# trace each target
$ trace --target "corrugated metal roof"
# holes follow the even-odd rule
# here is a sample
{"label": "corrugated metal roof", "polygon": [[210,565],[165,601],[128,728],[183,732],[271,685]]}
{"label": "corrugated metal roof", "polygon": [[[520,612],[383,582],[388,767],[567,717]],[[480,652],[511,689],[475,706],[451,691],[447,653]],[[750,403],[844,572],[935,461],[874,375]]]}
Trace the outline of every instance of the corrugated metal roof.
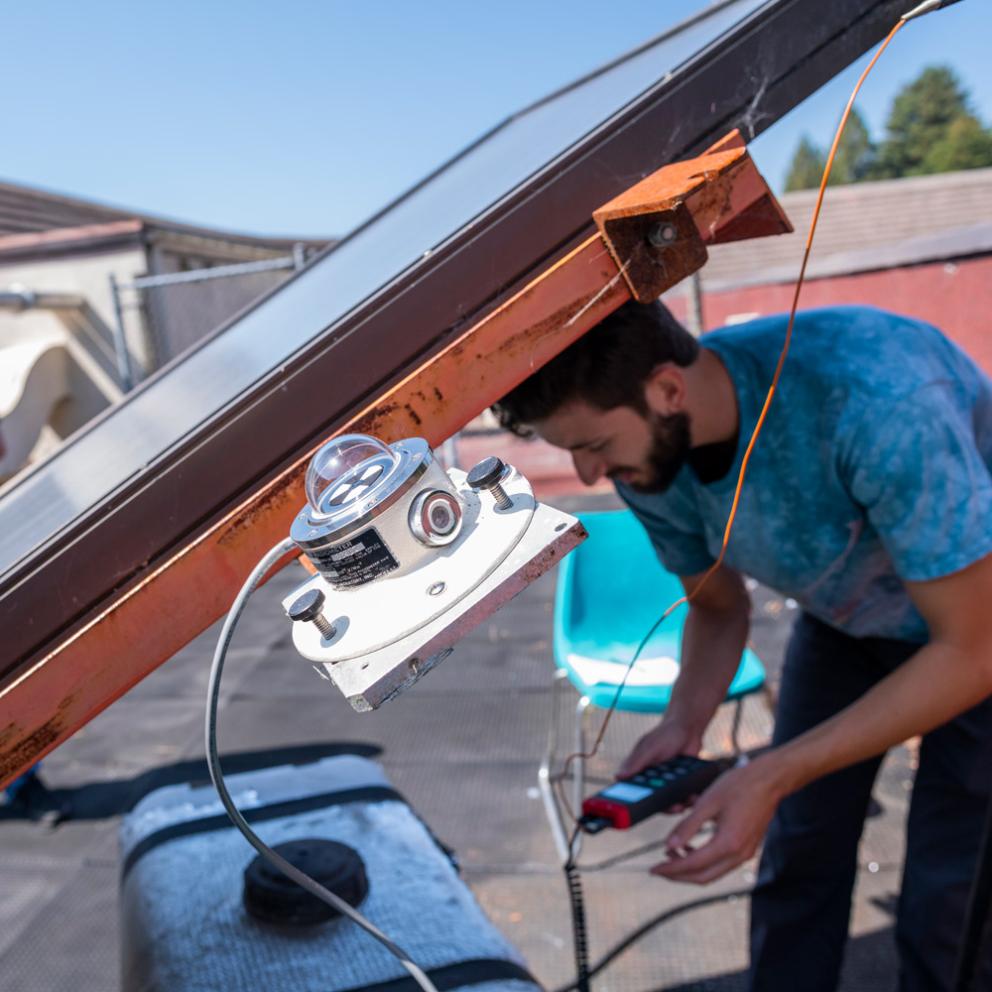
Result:
{"label": "corrugated metal roof", "polygon": [[333,239],[278,237],[267,237],[200,227],[163,218],[137,211],[108,206],[18,184],[0,182],[0,237],[11,235],[26,235],[53,230],[105,224],[127,220],[138,220],[147,227],[288,250],[297,242],[312,246],[323,246]]}
{"label": "corrugated metal roof", "polygon": [[52,229],[102,223],[130,218],[135,215],[121,210],[90,203],[7,183],[0,183],[0,235],[18,234],[43,231]]}
{"label": "corrugated metal roof", "polygon": [[[934,257],[951,257],[965,252],[961,246],[971,243],[971,238],[935,237],[992,222],[992,167],[943,174],[829,187],[818,224],[809,275],[813,277],[907,264]],[[710,247],[710,256],[701,273],[704,288],[712,290],[762,282],[781,282],[796,279],[816,198],[816,190],[786,193],[778,198],[796,229],[790,234]],[[908,258],[906,248],[913,248],[919,257]],[[946,256],[933,254],[938,244]],[[872,264],[872,249],[877,253],[877,262]]]}

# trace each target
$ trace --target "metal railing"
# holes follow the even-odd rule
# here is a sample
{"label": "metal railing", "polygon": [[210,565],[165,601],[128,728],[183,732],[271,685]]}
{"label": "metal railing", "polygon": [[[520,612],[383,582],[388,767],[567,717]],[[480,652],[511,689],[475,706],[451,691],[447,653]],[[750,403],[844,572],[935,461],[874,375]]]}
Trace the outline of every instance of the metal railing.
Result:
{"label": "metal railing", "polygon": [[[114,339],[118,349],[118,367],[123,390],[129,391],[141,377],[182,351],[282,280],[278,273],[299,271],[306,264],[306,246],[298,242],[290,255],[248,262],[217,265],[179,272],[140,276],[123,283],[111,273],[109,280],[115,320]],[[132,329],[132,343],[136,333],[143,353],[137,363],[127,336],[127,312],[138,312],[138,330]],[[226,293],[197,292],[197,287],[220,280],[235,281],[236,288]]]}

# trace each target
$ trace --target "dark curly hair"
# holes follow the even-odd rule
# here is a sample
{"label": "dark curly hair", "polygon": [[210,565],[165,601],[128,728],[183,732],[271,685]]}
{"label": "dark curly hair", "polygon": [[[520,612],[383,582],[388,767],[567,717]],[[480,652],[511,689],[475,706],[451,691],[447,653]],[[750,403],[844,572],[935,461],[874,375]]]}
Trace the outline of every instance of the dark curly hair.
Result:
{"label": "dark curly hair", "polygon": [[669,361],[683,367],[693,364],[699,353],[699,343],[660,302],[643,304],[632,301],[626,303],[493,405],[492,410],[503,427],[522,437],[532,436],[530,425],[547,417],[568,402],[579,399],[605,411],[621,406],[631,407],[641,414],[648,413],[642,387],[653,369]]}

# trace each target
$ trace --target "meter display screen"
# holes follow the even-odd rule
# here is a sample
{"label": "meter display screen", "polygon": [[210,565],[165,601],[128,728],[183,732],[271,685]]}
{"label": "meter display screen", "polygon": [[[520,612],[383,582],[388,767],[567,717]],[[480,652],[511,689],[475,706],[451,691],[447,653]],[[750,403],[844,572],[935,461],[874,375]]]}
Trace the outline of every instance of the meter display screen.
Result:
{"label": "meter display screen", "polygon": [[636,803],[646,798],[652,794],[652,790],[642,787],[623,782],[619,782],[598,793],[602,798],[630,803]]}

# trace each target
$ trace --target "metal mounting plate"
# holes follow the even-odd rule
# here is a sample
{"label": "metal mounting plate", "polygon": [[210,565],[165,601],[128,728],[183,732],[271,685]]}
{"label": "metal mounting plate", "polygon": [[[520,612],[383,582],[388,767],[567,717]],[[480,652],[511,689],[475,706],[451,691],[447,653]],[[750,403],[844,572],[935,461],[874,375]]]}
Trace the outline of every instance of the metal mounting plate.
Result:
{"label": "metal mounting plate", "polygon": [[[463,510],[463,523],[458,538],[450,544],[427,552],[429,556],[415,568],[351,588],[335,588],[317,574],[283,601],[285,606],[312,588],[320,590],[325,598],[324,618],[336,628],[333,637],[324,637],[313,623],[294,623],[293,632],[294,645],[306,659],[334,665],[348,659],[367,656],[448,611],[498,567],[526,531],[537,505],[529,481],[511,467],[503,482],[504,491],[512,501],[512,509],[499,511],[489,493],[477,493],[465,484],[465,473],[452,469],[448,476],[456,486]],[[403,515],[399,526],[406,530],[406,503],[387,511]],[[397,533],[392,526],[385,533]]]}
{"label": "metal mounting plate", "polygon": [[[644,303],[657,299],[664,291],[701,268],[708,258],[708,252],[698,233],[692,214],[683,202],[676,201],[659,210],[602,218],[601,225],[603,235],[635,298]],[[653,227],[666,224],[671,226],[674,234],[671,245],[659,246],[651,244],[649,237]]]}
{"label": "metal mounting plate", "polygon": [[[334,662],[324,661],[313,665],[320,675],[337,685],[357,712],[370,711],[407,688],[451,654],[454,644],[556,563],[587,536],[585,529],[576,518],[543,504],[536,504],[526,527],[503,559],[470,591],[425,623],[398,635],[388,643],[363,654]],[[388,578],[349,593],[351,597],[365,596],[364,606],[376,610],[381,624],[386,624],[394,594],[390,592]],[[313,657],[316,645],[308,644],[306,656]],[[317,640],[316,650],[320,651],[319,638],[315,631],[306,633]],[[417,586],[420,599],[424,598],[424,581]],[[295,624],[295,628],[311,628],[311,624]],[[328,619],[337,613],[329,610]]]}

